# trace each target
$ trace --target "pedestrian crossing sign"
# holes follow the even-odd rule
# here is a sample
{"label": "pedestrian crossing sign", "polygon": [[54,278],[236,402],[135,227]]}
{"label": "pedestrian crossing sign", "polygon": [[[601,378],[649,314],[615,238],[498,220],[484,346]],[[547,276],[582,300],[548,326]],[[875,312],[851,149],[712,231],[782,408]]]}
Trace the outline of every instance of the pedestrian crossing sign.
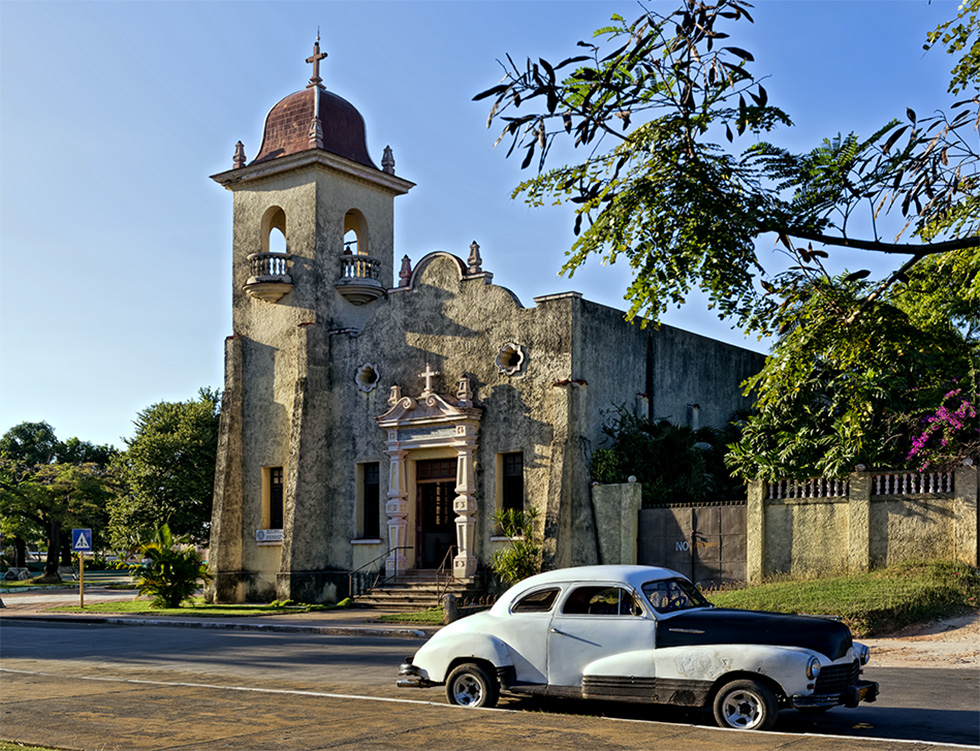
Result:
{"label": "pedestrian crossing sign", "polygon": [[72,550],[75,552],[90,552],[92,549],[92,533],[91,529],[72,529]]}

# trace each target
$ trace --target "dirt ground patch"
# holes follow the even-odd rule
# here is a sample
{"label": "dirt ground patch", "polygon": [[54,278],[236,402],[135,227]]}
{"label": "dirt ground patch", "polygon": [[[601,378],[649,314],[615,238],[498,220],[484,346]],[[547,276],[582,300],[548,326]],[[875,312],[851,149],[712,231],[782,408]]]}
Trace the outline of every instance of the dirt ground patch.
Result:
{"label": "dirt ground patch", "polygon": [[980,668],[980,611],[929,624],[921,624],[906,628],[888,637],[859,640],[871,649],[871,665],[883,667],[933,667],[975,669]]}

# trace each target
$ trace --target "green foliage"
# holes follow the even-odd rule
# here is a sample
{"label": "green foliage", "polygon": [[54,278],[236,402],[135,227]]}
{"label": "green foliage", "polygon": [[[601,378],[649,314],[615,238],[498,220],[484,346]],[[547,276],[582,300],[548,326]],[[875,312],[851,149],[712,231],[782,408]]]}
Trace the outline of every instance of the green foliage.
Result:
{"label": "green foliage", "polygon": [[592,480],[602,483],[623,483],[632,475],[643,487],[643,506],[649,507],[665,504],[744,498],[745,487],[732,477],[724,463],[725,445],[737,436],[741,426],[732,421],[723,432],[706,427],[695,431],[689,428],[675,426],[665,420],[653,420],[637,417],[620,407],[612,421],[604,425],[603,429],[610,442],[610,447],[596,450],[593,454],[591,468]]}
{"label": "green foliage", "polygon": [[132,565],[130,569],[134,575],[140,594],[152,596],[151,608],[177,608],[197,591],[199,580],[207,584],[211,577],[201,557],[193,547],[174,538],[168,525],[164,524],[155,531],[153,539],[141,546],[140,552],[145,562]]}
{"label": "green foliage", "polygon": [[66,547],[68,530],[74,527],[90,527],[97,536],[105,525],[105,507],[115,488],[107,466],[116,452],[110,446],[98,446],[73,438],[63,442],[58,440],[51,426],[44,422],[22,423],[10,429],[0,440],[0,527],[5,533],[23,540],[41,537],[47,541],[48,554],[44,577],[44,581],[60,581],[57,571],[62,550]]}
{"label": "green foliage", "polygon": [[976,610],[980,596],[980,576],[975,568],[962,563],[951,561],[907,562],[864,574],[807,580],[782,580],[744,589],[706,593],[709,599],[715,606],[794,613],[840,616],[857,637],[881,636],[912,624],[931,621]]}
{"label": "green foliage", "polygon": [[186,536],[200,545],[207,542],[211,513],[217,445],[220,393],[202,388],[197,399],[184,402],[160,402],[141,411],[135,421],[136,431],[134,437],[126,441],[128,450],[118,458],[115,468],[128,487],[128,492],[114,499],[110,508],[110,532],[114,548],[121,550],[132,550],[142,532],[166,524],[179,536]]}
{"label": "green foliage", "polygon": [[[834,278],[814,274],[805,284],[801,275],[787,275],[777,294],[785,301],[773,316],[783,335],[761,372],[747,382],[747,391],[757,395],[757,413],[748,418],[742,438],[732,446],[727,460],[734,473],[747,479],[814,476],[841,477],[859,465],[898,468],[928,464],[934,469],[950,468],[977,451],[976,436],[949,445],[933,447],[922,441],[915,456],[909,455],[928,418],[942,408],[949,392],[958,387],[969,402],[977,404],[977,373],[980,368],[980,299],[975,288],[980,266],[980,253],[963,250],[937,256],[909,271],[906,283],[871,298],[869,283],[850,273]],[[968,294],[951,294],[950,280]]]}
{"label": "green foliage", "polygon": [[951,71],[951,80],[947,91],[956,94],[966,89],[972,84],[975,89],[980,78],[980,26],[980,0],[964,0],[960,6],[960,11],[956,18],[939,25],[937,29],[927,34],[927,43],[922,46],[928,52],[938,41],[945,47],[947,53],[954,56],[966,49]]}
{"label": "green foliage", "polygon": [[532,507],[524,511],[515,509],[498,509],[491,516],[491,520],[501,531],[502,535],[511,539],[509,547],[494,552],[491,556],[489,564],[492,571],[506,586],[511,586],[526,578],[539,572],[541,551],[540,545],[535,535],[535,523],[538,516],[537,509]]}

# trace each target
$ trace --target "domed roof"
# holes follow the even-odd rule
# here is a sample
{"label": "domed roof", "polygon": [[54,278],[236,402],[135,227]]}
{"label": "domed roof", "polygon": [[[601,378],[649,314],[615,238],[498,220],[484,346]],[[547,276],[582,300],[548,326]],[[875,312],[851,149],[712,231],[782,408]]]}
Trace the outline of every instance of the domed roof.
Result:
{"label": "domed roof", "polygon": [[324,89],[317,80],[305,89],[289,95],[276,104],[269,112],[266,119],[262,144],[253,164],[304,151],[311,149],[310,132],[315,113],[321,127],[323,149],[328,152],[346,158],[363,165],[377,169],[367,152],[364,120],[355,107],[342,98]]}

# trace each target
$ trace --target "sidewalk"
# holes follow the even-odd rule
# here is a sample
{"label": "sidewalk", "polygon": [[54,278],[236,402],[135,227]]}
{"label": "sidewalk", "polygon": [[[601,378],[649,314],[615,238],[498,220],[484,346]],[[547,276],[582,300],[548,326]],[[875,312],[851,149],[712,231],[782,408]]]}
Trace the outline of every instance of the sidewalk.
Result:
{"label": "sidewalk", "polygon": [[[393,624],[377,622],[378,616],[389,611],[357,606],[343,609],[278,615],[231,617],[155,616],[146,613],[134,614],[91,614],[52,612],[51,607],[79,605],[78,587],[71,589],[50,589],[21,592],[6,591],[0,594],[4,607],[0,609],[0,620],[25,620],[142,626],[152,626],[325,634],[332,635],[365,636],[425,639],[438,631],[440,627],[409,624]],[[112,590],[85,586],[85,605],[132,599],[136,596],[135,590]]]}

